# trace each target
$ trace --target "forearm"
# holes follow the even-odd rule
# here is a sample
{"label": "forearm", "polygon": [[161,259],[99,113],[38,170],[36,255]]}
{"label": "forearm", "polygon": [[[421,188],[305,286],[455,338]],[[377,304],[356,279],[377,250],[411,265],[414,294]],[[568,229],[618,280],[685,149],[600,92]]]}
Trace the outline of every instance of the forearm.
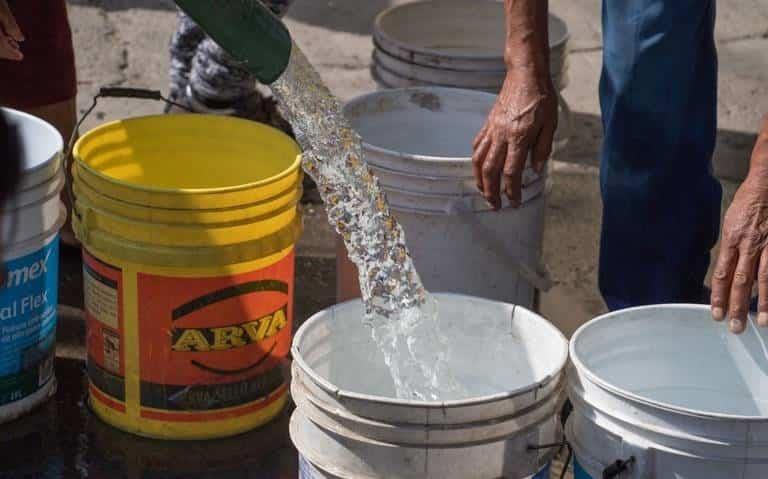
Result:
{"label": "forearm", "polygon": [[505,59],[509,73],[532,74],[539,78],[549,81],[550,80],[548,33],[548,0],[505,0],[506,26],[507,32],[505,50]]}
{"label": "forearm", "polygon": [[750,174],[759,175],[764,178],[768,178],[768,113],[763,118],[760,130],[759,129],[757,141],[753,150],[750,163]]}

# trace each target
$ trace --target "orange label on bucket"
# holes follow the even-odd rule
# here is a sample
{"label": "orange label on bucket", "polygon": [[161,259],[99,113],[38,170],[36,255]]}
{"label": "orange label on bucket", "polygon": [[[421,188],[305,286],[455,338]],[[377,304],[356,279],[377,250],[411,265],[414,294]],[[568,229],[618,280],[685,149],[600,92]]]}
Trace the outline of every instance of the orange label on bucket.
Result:
{"label": "orange label on bucket", "polygon": [[[138,277],[139,366],[142,415],[148,416],[144,408],[178,412],[213,411],[235,407],[265,399],[283,387],[282,362],[289,352],[292,326],[292,294],[295,256],[291,253],[274,264],[258,271],[229,276],[200,278],[166,277],[140,273]],[[172,415],[162,419],[173,420]]]}
{"label": "orange label on bucket", "polygon": [[119,269],[102,262],[83,251],[83,263],[85,314],[87,323],[88,374],[93,386],[98,388],[100,392],[120,401],[125,401],[125,379],[123,304],[122,273]]}

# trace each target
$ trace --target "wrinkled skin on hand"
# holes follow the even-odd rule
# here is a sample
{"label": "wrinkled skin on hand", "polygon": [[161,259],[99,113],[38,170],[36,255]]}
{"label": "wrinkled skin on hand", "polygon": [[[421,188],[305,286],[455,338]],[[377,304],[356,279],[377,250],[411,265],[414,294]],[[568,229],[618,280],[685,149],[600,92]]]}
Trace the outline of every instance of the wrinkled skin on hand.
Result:
{"label": "wrinkled skin on hand", "polygon": [[19,61],[23,59],[23,55],[18,44],[23,41],[24,37],[8,5],[6,0],[0,0],[0,59],[12,60]]}
{"label": "wrinkled skin on hand", "polygon": [[548,74],[542,79],[532,73],[522,72],[510,72],[507,76],[500,94],[486,122],[473,142],[473,166],[478,188],[488,203],[497,211],[501,206],[501,190],[508,197],[513,207],[519,207],[521,200],[522,175],[530,152],[533,169],[538,172],[543,171],[550,153],[557,124],[557,95]]}
{"label": "wrinkled skin on hand", "polygon": [[758,315],[758,325],[764,327],[768,326],[768,114],[764,119],[760,135],[753,151],[748,176],[739,188],[726,214],[723,227],[720,250],[712,280],[712,294],[711,301],[713,318],[718,321],[728,318],[730,331],[739,334],[745,330],[753,284],[757,281],[759,298]]}

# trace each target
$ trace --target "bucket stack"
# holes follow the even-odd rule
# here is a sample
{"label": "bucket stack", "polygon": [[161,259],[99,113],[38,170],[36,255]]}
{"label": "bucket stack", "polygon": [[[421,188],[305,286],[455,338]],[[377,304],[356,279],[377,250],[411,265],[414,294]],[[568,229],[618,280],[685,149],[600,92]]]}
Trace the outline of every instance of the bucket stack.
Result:
{"label": "bucket stack", "polygon": [[290,347],[293,308],[294,244],[301,232],[301,218],[297,205],[301,195],[300,150],[284,132],[242,119],[205,115],[176,115],[145,117],[109,123],[87,133],[75,144],[73,173],[76,208],[72,226],[83,245],[84,279],[90,402],[96,414],[110,424],[135,434],[166,439],[202,439],[229,436],[263,425],[278,414],[288,398],[284,363]]}
{"label": "bucket stack", "polygon": [[[504,60],[505,30],[503,2],[492,0],[468,1],[462,0],[424,0],[391,7],[377,16],[374,26],[374,47],[372,73],[379,84],[386,88],[397,88],[430,85],[479,90],[498,93],[505,79],[506,67]],[[567,45],[569,36],[566,24],[556,16],[550,14],[549,23],[550,53],[550,66],[554,84],[559,92],[567,86]]]}
{"label": "bucket stack", "polygon": [[55,392],[56,383],[53,371],[55,352],[58,292],[59,231],[66,219],[66,210],[59,197],[66,182],[62,167],[63,140],[55,128],[42,120],[22,112],[1,108],[2,114],[20,137],[22,173],[20,188],[0,209],[0,266],[2,273],[0,284],[0,423],[12,420],[31,410],[46,400]]}

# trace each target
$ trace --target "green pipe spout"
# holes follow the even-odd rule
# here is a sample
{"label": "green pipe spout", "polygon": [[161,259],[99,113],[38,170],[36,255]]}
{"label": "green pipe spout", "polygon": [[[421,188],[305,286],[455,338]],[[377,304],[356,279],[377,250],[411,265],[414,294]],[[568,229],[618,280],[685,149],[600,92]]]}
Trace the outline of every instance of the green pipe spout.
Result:
{"label": "green pipe spout", "polygon": [[277,80],[287,67],[292,49],[292,41],[289,33],[282,21],[259,0],[175,0],[176,4],[204,30],[216,42],[226,51],[236,59],[243,62],[244,66],[263,84],[270,84]]}

